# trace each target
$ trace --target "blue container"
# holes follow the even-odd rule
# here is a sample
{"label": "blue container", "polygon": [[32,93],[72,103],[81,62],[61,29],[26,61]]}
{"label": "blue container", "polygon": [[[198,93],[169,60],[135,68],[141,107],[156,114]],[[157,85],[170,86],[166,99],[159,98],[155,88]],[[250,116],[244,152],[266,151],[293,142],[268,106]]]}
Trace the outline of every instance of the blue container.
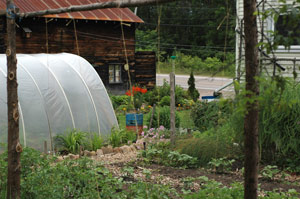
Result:
{"label": "blue container", "polygon": [[135,120],[136,122],[137,120],[137,126],[142,126],[143,124],[143,114],[127,113],[126,116],[126,126],[136,126]]}

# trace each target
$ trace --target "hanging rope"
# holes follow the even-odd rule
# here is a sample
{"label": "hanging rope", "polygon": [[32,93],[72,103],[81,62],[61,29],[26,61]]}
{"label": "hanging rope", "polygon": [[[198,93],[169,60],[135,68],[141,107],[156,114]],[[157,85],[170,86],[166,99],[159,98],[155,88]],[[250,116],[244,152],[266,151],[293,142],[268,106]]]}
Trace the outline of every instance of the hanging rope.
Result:
{"label": "hanging rope", "polygon": [[76,28],[76,24],[75,19],[73,19],[74,29],[75,38],[77,53],[77,55],[80,56],[80,54],[78,42],[77,32]]}
{"label": "hanging rope", "polygon": [[[50,122],[47,109],[45,108],[47,119],[49,132],[50,140],[50,151],[53,152],[54,152],[54,145],[53,141],[52,132],[50,124]],[[46,37],[46,45],[47,61],[47,66],[49,69],[48,56],[49,52],[49,48],[48,31],[48,22],[50,22],[50,20],[48,21],[46,17],[45,19],[45,27],[46,35],[45,33]],[[49,72],[48,75],[48,85],[50,84],[49,77]],[[49,90],[48,88],[47,92]]]}
{"label": "hanging rope", "polygon": [[[157,54],[158,58],[157,56],[158,64],[157,62],[158,66],[157,64],[158,69],[158,73],[160,73],[160,38],[161,40],[160,35],[160,29],[161,19],[162,11],[162,7],[160,4],[159,6],[157,1],[158,14],[158,18],[157,33],[158,36],[157,41],[158,39],[157,44]],[[157,123],[159,127],[160,121],[160,111],[158,111]],[[160,100],[160,91],[158,88],[158,103]]]}

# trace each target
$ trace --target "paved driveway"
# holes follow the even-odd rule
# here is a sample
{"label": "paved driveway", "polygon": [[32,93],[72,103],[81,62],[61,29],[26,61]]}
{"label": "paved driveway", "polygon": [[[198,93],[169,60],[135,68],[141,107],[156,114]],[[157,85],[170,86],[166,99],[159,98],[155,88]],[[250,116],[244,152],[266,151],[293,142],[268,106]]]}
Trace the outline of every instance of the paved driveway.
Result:
{"label": "paved driveway", "polygon": [[[200,93],[201,96],[208,96],[213,95],[214,90],[219,88],[228,83],[232,81],[232,79],[228,78],[212,77],[198,76],[194,76],[195,78],[195,84],[197,89]],[[178,85],[184,88],[184,89],[188,89],[188,83],[189,75],[176,75],[175,79],[176,85]],[[165,80],[169,81],[169,75],[167,74],[157,74],[156,77],[156,84],[160,87],[163,83],[164,78]],[[231,87],[224,89],[224,94],[229,95],[233,94],[233,89],[234,88]]]}

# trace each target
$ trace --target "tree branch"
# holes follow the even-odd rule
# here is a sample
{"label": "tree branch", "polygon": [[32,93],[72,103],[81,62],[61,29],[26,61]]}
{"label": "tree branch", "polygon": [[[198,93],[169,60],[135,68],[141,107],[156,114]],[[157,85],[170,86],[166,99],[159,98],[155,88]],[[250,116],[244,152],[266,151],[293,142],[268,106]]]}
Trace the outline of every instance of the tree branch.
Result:
{"label": "tree branch", "polygon": [[119,0],[115,1],[112,1],[108,2],[98,3],[83,5],[77,5],[55,9],[51,9],[33,12],[21,13],[18,14],[18,16],[23,18],[30,17],[34,17],[52,14],[59,14],[68,12],[85,11],[93,10],[97,9],[114,8],[135,7],[136,7],[155,4],[160,3],[158,4],[164,3],[176,1],[177,0]]}

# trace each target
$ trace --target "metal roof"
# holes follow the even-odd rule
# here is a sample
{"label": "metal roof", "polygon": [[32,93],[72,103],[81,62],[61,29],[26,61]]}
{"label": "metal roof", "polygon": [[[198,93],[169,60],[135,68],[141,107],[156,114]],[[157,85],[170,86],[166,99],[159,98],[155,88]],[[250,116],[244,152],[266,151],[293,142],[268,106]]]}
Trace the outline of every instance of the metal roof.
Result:
{"label": "metal roof", "polygon": [[[112,8],[108,9],[99,9],[90,11],[86,11],[66,13],[42,16],[49,18],[64,18],[92,20],[98,20],[117,21],[132,22],[141,23],[144,21],[134,14],[130,9],[126,8]],[[63,7],[67,7],[75,5],[85,5],[95,3],[111,1],[109,0],[14,0],[15,5],[20,9],[20,12],[31,12],[44,10],[51,9],[55,9]],[[0,0],[0,9],[6,10],[6,0]]]}

